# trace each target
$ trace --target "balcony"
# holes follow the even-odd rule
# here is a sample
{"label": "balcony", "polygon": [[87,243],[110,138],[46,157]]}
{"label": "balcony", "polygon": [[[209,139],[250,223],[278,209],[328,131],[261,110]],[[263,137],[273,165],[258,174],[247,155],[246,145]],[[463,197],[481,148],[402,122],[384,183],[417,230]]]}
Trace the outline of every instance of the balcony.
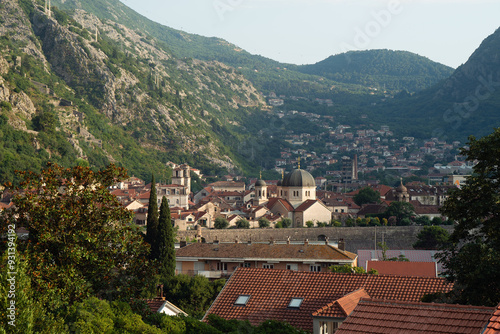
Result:
{"label": "balcony", "polygon": [[186,270],[180,271],[176,270],[176,275],[180,274],[184,274],[189,276],[193,276],[198,275],[204,276],[210,279],[228,278],[232,273],[232,272],[225,270],[210,270],[212,271],[204,270]]}

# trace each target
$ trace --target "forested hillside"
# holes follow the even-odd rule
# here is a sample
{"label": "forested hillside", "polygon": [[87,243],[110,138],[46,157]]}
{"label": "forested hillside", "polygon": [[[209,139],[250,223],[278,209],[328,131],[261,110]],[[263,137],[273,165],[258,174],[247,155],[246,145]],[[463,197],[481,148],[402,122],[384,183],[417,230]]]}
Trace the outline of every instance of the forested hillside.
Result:
{"label": "forested hillside", "polygon": [[445,140],[465,140],[468,136],[473,135],[478,137],[491,133],[494,127],[500,127],[500,29],[497,29],[493,34],[487,37],[470,57],[466,63],[457,68],[450,77],[431,88],[411,96],[404,96],[389,103],[379,105],[374,111],[372,120],[384,121],[390,124],[405,124],[404,131],[409,135],[435,137]]}
{"label": "forested hillside", "polygon": [[443,79],[448,78],[454,70],[444,65],[434,62],[426,58],[410,52],[404,51],[380,50],[369,50],[367,51],[352,51],[342,54],[332,56],[315,64],[299,66],[298,70],[305,73],[320,75],[335,81],[375,87],[379,89],[396,90],[407,90],[410,92],[418,91],[429,87]]}

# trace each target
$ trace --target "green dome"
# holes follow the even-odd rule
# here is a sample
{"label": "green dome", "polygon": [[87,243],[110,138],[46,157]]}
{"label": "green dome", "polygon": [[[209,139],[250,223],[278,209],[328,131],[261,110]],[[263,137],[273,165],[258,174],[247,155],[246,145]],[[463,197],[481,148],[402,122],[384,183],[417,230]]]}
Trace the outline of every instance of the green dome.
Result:
{"label": "green dome", "polygon": [[316,185],[315,181],[312,175],[308,172],[304,170],[300,169],[297,169],[287,174],[284,178],[282,184],[282,186],[287,187],[315,187]]}
{"label": "green dome", "polygon": [[267,186],[265,181],[260,179],[256,181],[255,185],[256,187],[258,186],[263,187]]}

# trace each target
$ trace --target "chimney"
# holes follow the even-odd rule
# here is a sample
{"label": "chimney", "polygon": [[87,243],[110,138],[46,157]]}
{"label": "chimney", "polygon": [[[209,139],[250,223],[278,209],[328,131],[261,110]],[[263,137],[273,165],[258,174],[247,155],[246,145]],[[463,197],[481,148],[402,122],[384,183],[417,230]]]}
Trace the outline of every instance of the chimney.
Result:
{"label": "chimney", "polygon": [[304,242],[304,244],[306,247],[309,243],[308,239],[306,238]]}
{"label": "chimney", "polygon": [[181,240],[180,243],[180,248],[182,248],[186,246],[187,246],[187,241],[185,240]]}
{"label": "chimney", "polygon": [[252,243],[251,237],[248,241],[248,244],[251,245]]}
{"label": "chimney", "polygon": [[163,284],[159,284],[158,286],[157,284],[157,299],[165,300],[165,297],[163,295],[163,290],[164,286]]}
{"label": "chimney", "polygon": [[341,251],[345,251],[345,242],[343,238],[341,238],[340,240],[339,238],[338,245],[338,249],[343,250]]}
{"label": "chimney", "polygon": [[275,244],[275,242],[273,238],[272,236],[270,239],[270,243],[268,244],[273,245]]}
{"label": "chimney", "polygon": [[325,237],[325,245],[329,245],[329,238],[327,237]]}
{"label": "chimney", "polygon": [[236,245],[237,244],[239,243],[239,239],[238,236],[236,236],[235,241]]}
{"label": "chimney", "polygon": [[288,236],[287,239],[286,243],[289,244],[291,243],[290,236]]}

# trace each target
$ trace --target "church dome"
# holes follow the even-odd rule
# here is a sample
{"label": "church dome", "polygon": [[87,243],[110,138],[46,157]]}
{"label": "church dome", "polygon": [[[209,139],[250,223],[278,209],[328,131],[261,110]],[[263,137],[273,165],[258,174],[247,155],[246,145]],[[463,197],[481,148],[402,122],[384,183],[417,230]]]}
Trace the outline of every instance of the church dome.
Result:
{"label": "church dome", "polygon": [[300,169],[297,169],[285,175],[285,176],[282,183],[282,186],[287,187],[315,187],[316,185],[315,181],[312,175],[308,172],[304,170]]}
{"label": "church dome", "polygon": [[263,187],[267,186],[265,181],[260,179],[256,181],[255,186],[258,187]]}
{"label": "church dome", "polygon": [[396,189],[397,192],[399,193],[403,193],[407,192],[407,188],[403,185],[402,179],[401,178],[401,182],[400,184]]}

